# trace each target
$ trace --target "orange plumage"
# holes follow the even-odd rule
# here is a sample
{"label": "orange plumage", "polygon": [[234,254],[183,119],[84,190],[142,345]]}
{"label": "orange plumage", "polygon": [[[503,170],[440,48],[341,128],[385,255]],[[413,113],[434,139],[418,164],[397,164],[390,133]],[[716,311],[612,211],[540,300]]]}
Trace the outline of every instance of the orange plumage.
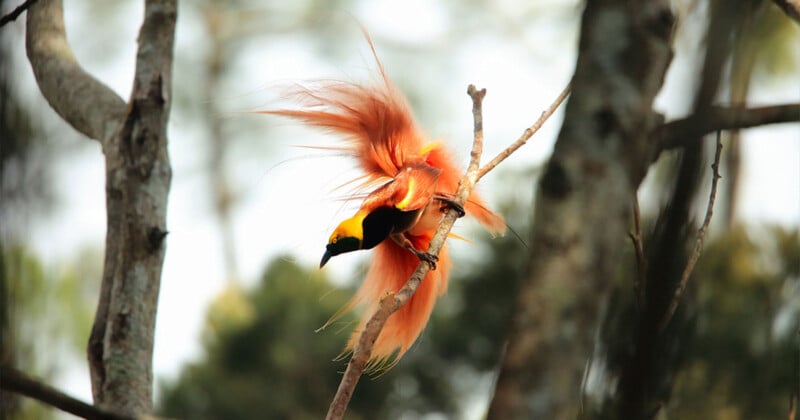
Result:
{"label": "orange plumage", "polygon": [[[371,42],[366,36],[380,71],[380,81],[371,85],[325,81],[292,90],[289,96],[302,106],[298,109],[269,110],[264,113],[290,117],[341,135],[346,143],[336,148],[352,156],[364,172],[365,185],[380,185],[367,195],[356,215],[342,222],[332,234],[321,266],[333,255],[354,250],[375,248],[370,268],[360,288],[344,309],[350,310],[358,306],[364,306],[363,318],[348,342],[346,350],[352,350],[363,327],[376,308],[381,297],[390,291],[395,293],[403,286],[419,262],[418,253],[425,253],[442,216],[443,201],[454,196],[462,174],[449,153],[441,144],[429,142],[418,128],[404,97],[388,79]],[[446,291],[450,265],[447,250],[443,248],[439,255],[435,270],[430,271],[413,296],[401,309],[390,317],[374,345],[372,361],[389,361],[394,354],[398,360],[414,342],[426,325],[438,297]],[[503,218],[489,210],[477,194],[473,192],[464,207],[465,213],[477,219],[491,234],[502,234],[506,228]]]}

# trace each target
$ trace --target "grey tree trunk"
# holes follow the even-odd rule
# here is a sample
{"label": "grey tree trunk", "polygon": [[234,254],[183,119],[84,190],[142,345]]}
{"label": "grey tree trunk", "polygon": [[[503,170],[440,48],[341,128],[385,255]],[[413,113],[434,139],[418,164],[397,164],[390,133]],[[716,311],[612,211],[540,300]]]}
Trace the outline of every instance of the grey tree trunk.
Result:
{"label": "grey tree trunk", "polygon": [[152,411],[152,351],[159,288],[165,249],[167,199],[171,180],[171,170],[167,149],[167,124],[171,102],[173,44],[177,9],[176,0],[145,0],[145,18],[139,34],[136,70],[131,97],[126,103],[106,86],[84,71],[74,57],[66,39],[61,0],[38,0],[28,11],[26,37],[27,53],[41,91],[55,111],[78,131],[101,143],[106,163],[106,186],[107,226],[104,271],[97,311],[88,346],[88,353],[94,399],[98,407],[123,415],[138,416]]}
{"label": "grey tree trunk", "polygon": [[553,154],[539,183],[533,225],[532,245],[527,278],[518,294],[512,328],[489,413],[488,419],[555,418],[573,418],[579,413],[583,370],[592,352],[594,332],[601,315],[601,305],[621,261],[621,246],[627,237],[634,194],[657,150],[648,135],[663,119],[652,110],[652,101],[660,89],[671,57],[670,38],[673,27],[673,18],[667,1],[657,0],[634,2],[618,0],[588,1],[583,12],[578,61],[573,79],[573,92],[566,107],[565,118]]}

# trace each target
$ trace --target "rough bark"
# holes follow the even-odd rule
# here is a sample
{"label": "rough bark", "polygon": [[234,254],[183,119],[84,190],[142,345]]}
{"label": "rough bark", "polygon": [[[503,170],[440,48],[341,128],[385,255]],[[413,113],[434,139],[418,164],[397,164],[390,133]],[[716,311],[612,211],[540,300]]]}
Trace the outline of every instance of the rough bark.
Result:
{"label": "rough bark", "polygon": [[202,89],[204,114],[208,116],[205,120],[208,132],[209,150],[208,171],[214,212],[220,232],[222,253],[224,262],[226,279],[231,286],[239,280],[239,275],[233,219],[233,212],[238,198],[229,180],[226,162],[230,144],[225,135],[225,120],[215,98],[220,92],[221,81],[224,75],[226,56],[229,47],[226,35],[230,30],[224,26],[226,20],[222,17],[224,4],[211,2],[204,7],[206,31],[209,36],[209,50],[206,60],[205,78]]}
{"label": "rough bark", "polygon": [[146,0],[145,19],[139,34],[136,70],[132,93],[127,104],[105,86],[81,69],[71,52],[64,33],[62,2],[58,0],[40,0],[29,9],[26,40],[29,58],[41,91],[56,112],[80,132],[101,141],[106,162],[106,189],[107,225],[104,270],[98,307],[88,346],[88,355],[95,403],[99,408],[134,417],[152,410],[152,352],[158,294],[165,249],[167,199],[171,177],[166,130],[171,100],[171,72],[177,4],[174,0]]}
{"label": "rough bark", "polygon": [[652,109],[652,101],[660,88],[671,57],[669,42],[674,22],[667,1],[630,2],[618,0],[588,1],[583,13],[578,62],[573,80],[573,93],[566,107],[565,118],[553,154],[539,183],[534,217],[532,245],[527,279],[519,292],[511,332],[488,415],[490,419],[575,417],[580,407],[582,370],[592,352],[593,335],[608,286],[615,275],[621,257],[620,248],[626,236],[634,194],[656,150],[646,135],[662,120]]}

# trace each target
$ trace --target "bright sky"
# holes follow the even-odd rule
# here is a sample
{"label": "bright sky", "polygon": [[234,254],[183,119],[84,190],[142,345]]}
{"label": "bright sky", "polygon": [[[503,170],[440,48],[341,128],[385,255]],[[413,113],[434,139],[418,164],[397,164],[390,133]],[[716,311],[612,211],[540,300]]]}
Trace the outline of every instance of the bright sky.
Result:
{"label": "bright sky", "polygon": [[[543,13],[531,22],[517,22],[502,1],[486,14],[486,19],[504,23],[475,28],[481,35],[470,37],[451,52],[448,48],[436,49],[437,60],[424,61],[409,55],[387,57],[381,40],[413,45],[453,45],[443,29],[449,21],[441,4],[419,0],[401,3],[384,0],[367,2],[352,12],[375,36],[377,49],[390,75],[412,81],[420,74],[419,83],[436,93],[425,96],[429,107],[446,109],[446,121],[419,117],[432,137],[445,139],[466,163],[472,127],[467,85],[471,83],[489,89],[484,108],[488,159],[512,141],[546,108],[570,78],[575,57],[576,21],[568,18],[578,6],[541,6]],[[334,199],[340,194],[332,189],[348,179],[347,163],[333,158],[306,158],[310,152],[292,146],[329,143],[331,139],[287,121],[265,116],[236,115],[233,122],[254,119],[265,128],[264,144],[238,144],[230,180],[244,197],[234,214],[239,264],[243,283],[253,285],[270,257],[287,251],[304,264],[317,264],[331,229],[352,210]],[[208,183],[201,170],[205,157],[202,151],[203,129],[185,113],[173,112],[169,134],[174,173],[168,213],[168,246],[161,291],[154,362],[156,377],[174,377],[183,363],[199,356],[199,339],[207,304],[225,285],[219,233],[210,211]],[[105,221],[103,160],[97,145],[68,134],[64,142],[77,145],[56,158],[53,181],[61,199],[57,215],[30,225],[30,241],[47,264],[58,264],[73,258],[78,247],[89,245],[102,247]],[[219,98],[224,108],[233,112],[270,101],[275,95],[262,87],[278,82],[308,78],[336,78],[361,77],[373,62],[352,18],[337,19],[348,41],[357,40],[357,48],[337,63],[323,61],[300,32],[284,36],[285,43],[259,41],[236,45],[247,59],[235,64],[236,75],[225,83],[231,97]],[[745,162],[740,208],[742,219],[796,226],[800,217],[800,123],[746,131],[744,140]],[[65,0],[67,30],[78,59],[91,72],[127,99],[132,81],[136,35],[142,14],[140,1],[119,1],[128,19],[114,21],[114,26],[80,26],[92,6],[81,1]],[[512,168],[543,162],[549,153],[560,123],[560,112],[533,141],[505,164]],[[177,44],[179,55],[202,54],[203,33],[197,18],[185,5],[179,17]],[[759,86],[752,96],[753,104],[800,102],[800,78]],[[689,58],[679,54],[668,77],[669,90],[659,100],[666,111],[680,114],[681,85],[689,74],[678,66]],[[32,101],[41,103],[25,59],[21,34],[25,23],[19,22],[3,30],[17,34],[14,57],[20,64],[19,83]],[[91,400],[85,361],[69,371],[63,383],[72,394]],[[327,267],[342,278],[353,278],[349,270],[363,255],[340,256]],[[195,67],[202,59],[196,56],[176,67],[176,77],[197,78]],[[126,42],[106,58],[102,29],[118,31],[112,39]],[[491,193],[496,180],[490,174],[481,190]],[[529,191],[533,180],[520,180],[516,190]],[[519,43],[511,43],[507,32],[519,31]],[[462,226],[459,233],[472,234]]]}

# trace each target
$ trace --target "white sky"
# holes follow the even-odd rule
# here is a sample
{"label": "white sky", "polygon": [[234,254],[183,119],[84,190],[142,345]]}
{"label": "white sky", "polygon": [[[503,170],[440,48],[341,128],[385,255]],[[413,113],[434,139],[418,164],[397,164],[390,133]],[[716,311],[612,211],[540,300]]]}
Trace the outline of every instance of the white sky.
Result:
{"label": "white sky", "polygon": [[[435,79],[430,107],[447,109],[448,119],[425,127],[432,137],[445,138],[466,162],[471,134],[471,105],[465,91],[469,82],[489,89],[484,108],[488,158],[514,140],[557,95],[571,75],[575,57],[576,21],[566,19],[560,28],[545,23],[553,16],[544,15],[530,26],[500,12],[510,9],[499,3],[486,19],[509,20],[509,32],[523,27],[520,44],[513,43],[493,25],[487,25],[485,33],[470,39],[451,56],[444,57],[447,73]],[[261,146],[273,153],[248,158],[246,142],[231,167],[233,184],[245,197],[234,214],[239,264],[244,285],[254,284],[270,257],[287,251],[305,265],[317,264],[332,226],[351,211],[334,200],[338,193],[330,190],[349,178],[343,168],[349,164],[336,159],[292,159],[309,153],[292,145],[325,144],[330,139],[286,121],[264,116],[235,116],[235,120],[255,118],[275,133],[263,137],[274,143]],[[158,314],[154,363],[156,377],[174,377],[183,363],[200,355],[199,339],[207,304],[225,285],[219,234],[210,210],[208,184],[201,170],[205,156],[199,151],[204,133],[197,123],[174,113],[169,132],[174,174],[168,213],[168,244]],[[97,145],[68,134],[63,141],[77,145],[55,160],[53,183],[62,200],[57,215],[31,224],[29,240],[46,264],[56,265],[75,257],[75,250],[87,245],[102,247],[105,221],[103,160]],[[745,163],[740,206],[740,218],[755,222],[772,222],[796,226],[800,217],[800,123],[745,131],[744,140]],[[263,87],[278,81],[323,77],[351,77],[372,65],[367,47],[360,41],[358,50],[334,65],[320,60],[299,33],[296,41],[289,33],[286,44],[245,43],[247,60],[237,64],[237,76],[228,82],[231,97],[219,99],[235,111],[270,100]],[[91,10],[81,1],[65,0],[67,30],[79,61],[91,72],[127,99],[133,77],[135,41],[142,14],[140,1],[118,1],[129,18],[114,27],[114,39],[126,41],[107,59],[91,49],[105,48],[97,27],[76,27]],[[399,60],[385,55],[380,40],[408,43],[441,43],[447,19],[443,6],[421,0],[400,3],[386,0],[365,3],[353,13],[372,33],[390,76],[413,70],[390,66]],[[549,153],[560,123],[560,112],[538,136],[505,165],[520,167],[543,161]],[[800,101],[800,77],[758,87],[752,96],[752,103],[764,104]],[[185,54],[197,48],[204,37],[196,19],[185,6],[178,18],[177,49]],[[689,74],[679,66],[689,58],[678,54],[667,83],[672,88],[659,99],[666,111],[680,113],[680,85]],[[14,57],[21,64],[19,81],[35,103],[38,95],[25,60],[21,35],[24,19],[2,30],[16,34]],[[85,362],[79,361],[62,382],[69,392],[88,401],[91,396]],[[353,277],[349,270],[363,255],[341,256],[327,268],[343,278]],[[351,40],[360,36],[353,20],[340,19]],[[443,73],[415,61],[414,73]],[[175,77],[191,77],[192,66],[177,67]],[[520,180],[518,189],[529,195],[533,180]],[[495,189],[492,175],[482,184],[483,192]],[[577,9],[574,4],[558,11]]]}

